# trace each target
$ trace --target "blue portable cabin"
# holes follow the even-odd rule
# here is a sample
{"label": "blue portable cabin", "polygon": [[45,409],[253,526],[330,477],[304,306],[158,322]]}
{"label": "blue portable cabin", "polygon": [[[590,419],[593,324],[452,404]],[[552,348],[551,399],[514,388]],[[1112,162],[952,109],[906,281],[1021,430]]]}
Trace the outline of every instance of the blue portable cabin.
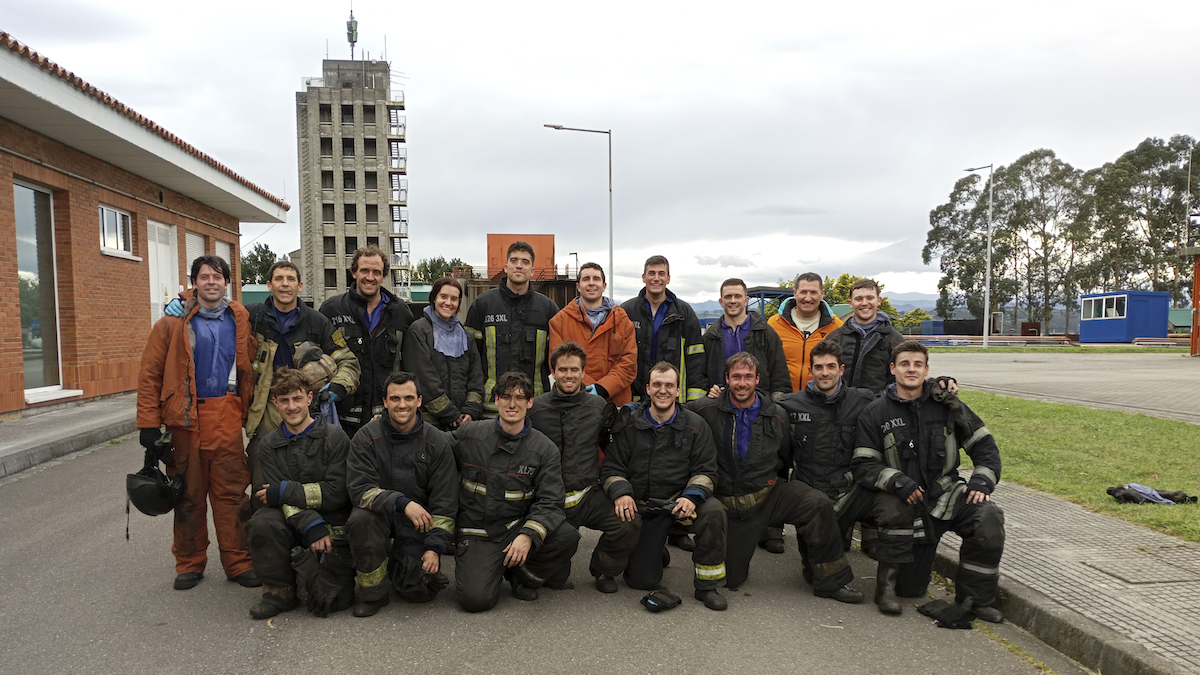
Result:
{"label": "blue portable cabin", "polygon": [[1135,291],[1134,290],[1082,295],[1081,300],[1079,339],[1081,343],[1132,343],[1136,337],[1165,338],[1168,330],[1169,296],[1168,292]]}

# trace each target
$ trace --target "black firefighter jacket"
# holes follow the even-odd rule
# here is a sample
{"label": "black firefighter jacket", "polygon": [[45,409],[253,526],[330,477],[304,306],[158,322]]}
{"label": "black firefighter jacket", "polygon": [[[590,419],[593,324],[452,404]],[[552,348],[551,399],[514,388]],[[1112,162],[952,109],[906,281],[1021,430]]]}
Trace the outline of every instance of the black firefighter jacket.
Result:
{"label": "black firefighter jacket", "polygon": [[816,388],[815,381],[810,381],[805,390],[787,395],[778,401],[790,420],[793,445],[793,480],[800,480],[822,492],[835,501],[849,491],[854,482],[851,466],[856,440],[857,421],[863,410],[876,399],[876,395],[867,389],[849,387],[843,378],[833,396],[828,397]]}
{"label": "black firefighter jacket", "polygon": [[551,391],[536,398],[529,413],[534,428],[547,436],[561,450],[561,470],[566,496],[565,508],[575,506],[583,498],[583,491],[599,482],[600,462],[600,437],[608,431],[616,407],[599,396],[587,393],[582,387],[574,395],[566,395],[553,386]]}
{"label": "black firefighter jacket", "polygon": [[615,433],[613,441],[608,447],[600,475],[605,490],[613,501],[627,494],[640,503],[648,499],[673,499],[685,492],[698,494],[698,497],[688,497],[698,504],[713,496],[718,480],[717,452],[709,425],[696,413],[677,404],[675,418],[657,429],[647,417],[647,401],[637,405]]}
{"label": "black firefighter jacket", "polygon": [[[955,396],[940,390],[936,380],[926,380],[923,395],[911,402],[899,398],[893,385],[865,409],[859,419],[856,436],[857,443],[852,464],[855,480],[864,487],[891,492],[905,500],[918,486],[925,489],[924,504],[930,516],[945,520],[953,518],[959,495],[968,488],[991,494],[1001,475],[1001,461],[998,448],[991,434],[980,418]],[[975,467],[969,482],[959,476],[960,448],[971,457]]]}
{"label": "black firefighter jacket", "polygon": [[[677,298],[670,290],[666,290],[666,295],[671,301],[657,335],[656,361],[666,361],[680,369],[680,390],[679,401],[683,403],[705,397],[710,385],[706,371],[705,348],[697,316],[688,303]],[[644,286],[637,296],[627,301],[621,305],[634,325],[638,350],[638,372],[632,387],[634,401],[644,399],[647,394],[648,377],[651,366],[650,345],[653,336],[653,317],[648,311]]]}
{"label": "black firefighter jacket", "polygon": [[449,428],[461,414],[470,414],[475,421],[483,418],[483,402],[484,380],[478,348],[475,340],[467,339],[467,351],[457,357],[449,357],[437,351],[434,346],[435,339],[432,323],[428,317],[422,316],[411,324],[404,338],[402,351],[404,367],[417,376],[423,401],[423,409],[429,413],[443,429]]}
{"label": "black firefighter jacket", "polygon": [[483,537],[498,543],[522,533],[530,536],[535,550],[543,543],[546,537],[564,522],[564,493],[558,448],[527,420],[522,431],[514,436],[502,431],[498,420],[483,420],[466,423],[453,432],[454,448],[461,476],[458,525],[459,536]]}
{"label": "black firefighter jacket", "polygon": [[718,477],[714,494],[724,503],[731,517],[749,518],[755,515],[768,494],[778,481],[785,480],[791,453],[791,441],[789,425],[783,409],[768,397],[758,393],[761,405],[758,416],[752,423],[749,443],[745,458],[738,457],[738,446],[736,417],[727,390],[717,399],[701,399],[688,404],[710,427],[717,450]]}
{"label": "black firefighter jacket", "polygon": [[[319,415],[312,426],[305,432],[290,439],[285,437],[281,428],[274,429],[263,436],[259,457],[263,480],[267,485],[266,506],[281,509],[290,527],[300,536],[306,547],[331,533],[331,527],[344,525],[351,511],[347,485],[346,461],[351,442],[339,426],[327,424]],[[253,492],[260,486],[252,486]]]}
{"label": "black firefighter jacket", "polygon": [[275,356],[281,344],[286,344],[292,353],[304,342],[312,342],[333,359],[338,370],[330,382],[330,389],[344,399],[357,390],[361,369],[357,358],[349,348],[340,332],[335,331],[331,322],[326,316],[302,303],[298,303],[299,316],[296,322],[286,334],[280,333],[276,317],[271,310],[274,298],[268,297],[265,302],[246,306],[252,331],[258,343],[252,363],[255,374],[255,386],[246,427],[247,432],[252,438],[262,423],[264,432],[277,427],[283,420],[270,401],[270,390],[273,379]]}
{"label": "black firefighter jacket", "polygon": [[[454,540],[455,523],[458,507],[457,474],[450,436],[425,422],[417,415],[415,428],[407,432],[397,431],[386,415],[364,425],[353,438],[347,465],[349,490],[353,505],[379,513],[393,523],[405,523],[410,530],[399,534],[411,541],[424,541],[424,549],[443,553]],[[430,529],[424,534],[418,532],[406,518],[392,519],[393,514],[402,516],[409,501],[415,501],[427,510],[433,520]]]}
{"label": "black firefighter jacket", "polygon": [[489,415],[496,416],[494,387],[499,376],[510,371],[522,371],[531,378],[534,384],[535,397],[549,390],[549,321],[559,310],[557,304],[546,296],[531,289],[519,296],[508,288],[506,278],[502,278],[499,287],[481,294],[471,305],[464,326],[470,336],[478,341],[485,381],[483,396],[484,407]]}
{"label": "black firefighter jacket", "polygon": [[356,391],[337,404],[340,420],[357,427],[363,425],[376,414],[382,414],[383,384],[392,372],[401,369],[401,347],[404,334],[414,319],[407,304],[384,289],[379,290],[388,301],[374,331],[368,331],[366,318],[367,306],[366,300],[358,294],[355,287],[351,287],[346,293],[329,298],[322,304],[320,312],[330,319],[335,330],[340,333],[346,344],[358,359],[361,369],[359,384]]}
{"label": "black firefighter jacket", "polygon": [[845,323],[831,333],[826,339],[837,342],[843,349],[841,361],[846,367],[843,377],[845,383],[850,386],[866,388],[877,394],[883,392],[894,379],[890,371],[892,350],[906,338],[894,328],[888,315],[881,312],[877,315],[883,319],[865,339],[853,326],[849,316]]}
{"label": "black firefighter jacket", "polygon": [[[745,339],[744,350],[759,361],[759,388],[768,392],[771,397],[777,399],[792,391],[791,381],[781,339],[757,312],[748,312],[748,319],[751,323],[749,333]],[[706,371],[711,384],[725,385],[725,360],[723,340],[722,318],[718,318],[706,328],[703,335],[703,340],[707,363]]]}

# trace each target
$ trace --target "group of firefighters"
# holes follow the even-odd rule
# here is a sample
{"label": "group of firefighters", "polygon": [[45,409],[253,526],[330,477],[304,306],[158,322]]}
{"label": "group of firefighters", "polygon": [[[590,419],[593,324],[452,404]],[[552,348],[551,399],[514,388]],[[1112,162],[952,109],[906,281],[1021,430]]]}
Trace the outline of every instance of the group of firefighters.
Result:
{"label": "group of firefighters", "polygon": [[[218,256],[199,256],[190,267],[191,286],[153,327],[144,352],[138,387],[138,427],[148,458],[184,480],[174,511],[175,589],[188,590],[203,580],[210,505],[226,579],[264,592],[249,614],[262,620],[304,604],[318,616],[350,608],[355,617],[372,616],[396,596],[408,602],[428,602],[450,584],[442,556],[453,556],[456,599],[467,612],[495,607],[505,580],[516,598],[532,602],[541,588],[567,589],[581,526],[601,532],[588,566],[598,592],[618,593],[618,576],[631,588],[679,602],[661,584],[672,546],[692,552],[695,598],[713,611],[727,608],[719,589],[744,585],[757,547],[783,554],[783,525],[795,526],[805,579],[818,597],[861,603],[846,556],[857,523],[863,551],[878,562],[874,601],[885,614],[901,614],[901,598],[925,595],[939,538],[949,530],[962,536],[955,601],[984,620],[1001,621],[996,588],[1004,539],[1003,511],[990,500],[1002,469],[997,445],[982,422],[959,398],[952,378],[929,379],[928,351],[918,342],[905,340],[879,308],[879,286],[859,280],[851,290],[852,313],[844,323],[827,308],[821,276],[801,273],[790,297],[769,320],[747,310],[747,284],[730,278],[719,288],[723,315],[703,331],[693,309],[669,290],[670,266],[662,255],[646,260],[640,294],[619,306],[606,296],[605,270],[593,262],[580,266],[576,297],[563,308],[531,288],[533,247],[520,241],[510,245],[501,285],[478,296],[460,324],[461,285],[448,277],[435,282],[421,317],[383,287],[389,262],[375,245],[354,252],[352,288],[314,310],[300,301],[299,271],[285,260],[270,268],[267,301],[246,307],[225,298],[231,267]],[[970,478],[960,476],[960,449],[973,460]]]}

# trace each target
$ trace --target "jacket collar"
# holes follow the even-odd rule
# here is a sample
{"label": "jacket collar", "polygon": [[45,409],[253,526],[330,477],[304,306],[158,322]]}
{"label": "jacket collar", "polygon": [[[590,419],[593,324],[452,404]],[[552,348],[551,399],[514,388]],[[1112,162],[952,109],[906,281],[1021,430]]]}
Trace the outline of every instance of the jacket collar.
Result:
{"label": "jacket collar", "polygon": [[[637,404],[633,412],[633,423],[636,428],[641,429],[654,429],[654,426],[648,417],[648,412],[650,405],[649,401],[644,401]],[[675,407],[675,412],[673,420],[664,425],[679,430],[681,430],[687,426],[684,420],[683,409],[680,403],[676,402]]]}
{"label": "jacket collar", "polygon": [[416,414],[416,422],[412,429],[408,431],[402,431],[396,428],[391,422],[389,415],[385,413],[381,418],[383,428],[390,440],[395,441],[403,441],[421,433],[423,429],[424,422],[422,416],[418,411]]}
{"label": "jacket collar", "polygon": [[816,387],[815,380],[811,379],[807,384],[804,390],[805,394],[812,398],[816,401],[825,404],[833,404],[838,402],[845,397],[845,391],[849,386],[844,377],[839,379],[839,385],[832,396],[827,396]]}
{"label": "jacket collar", "polygon": [[507,302],[514,303],[523,302],[531,298],[534,292],[531,282],[527,292],[519,295],[512,291],[507,285],[507,277],[502,275],[498,288],[502,296]]}
{"label": "jacket collar", "polygon": [[[791,316],[791,312],[795,305],[795,296],[787,299],[781,307],[778,313],[782,320],[786,321],[790,326],[795,327],[795,324]],[[818,323],[818,327],[822,327],[830,323],[833,319],[832,314],[826,302],[822,300],[819,306],[819,310],[820,318]]]}

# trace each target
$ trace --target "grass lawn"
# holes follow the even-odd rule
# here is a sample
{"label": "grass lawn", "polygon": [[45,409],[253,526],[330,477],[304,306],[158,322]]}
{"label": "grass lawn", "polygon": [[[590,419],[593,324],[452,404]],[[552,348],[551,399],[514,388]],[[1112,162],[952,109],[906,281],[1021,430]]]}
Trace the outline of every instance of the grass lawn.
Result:
{"label": "grass lawn", "polygon": [[1195,542],[1200,542],[1200,505],[1142,505],[1118,504],[1104,491],[1109,487],[1134,482],[1165,490],[1181,490],[1193,495],[1200,495],[1200,426],[1171,420],[1065,404],[1039,402],[974,391],[962,391],[961,398],[984,420],[1000,447],[1003,466],[1001,478],[1059,496],[1098,512],[1108,514]]}
{"label": "grass lawn", "polygon": [[1070,354],[1099,353],[1139,353],[1162,354],[1186,354],[1190,351],[1188,347],[1149,347],[1129,345],[1127,346],[1046,346],[1018,347],[996,346],[985,349],[977,346],[961,347],[932,346],[928,348],[931,353],[1045,353]]}

